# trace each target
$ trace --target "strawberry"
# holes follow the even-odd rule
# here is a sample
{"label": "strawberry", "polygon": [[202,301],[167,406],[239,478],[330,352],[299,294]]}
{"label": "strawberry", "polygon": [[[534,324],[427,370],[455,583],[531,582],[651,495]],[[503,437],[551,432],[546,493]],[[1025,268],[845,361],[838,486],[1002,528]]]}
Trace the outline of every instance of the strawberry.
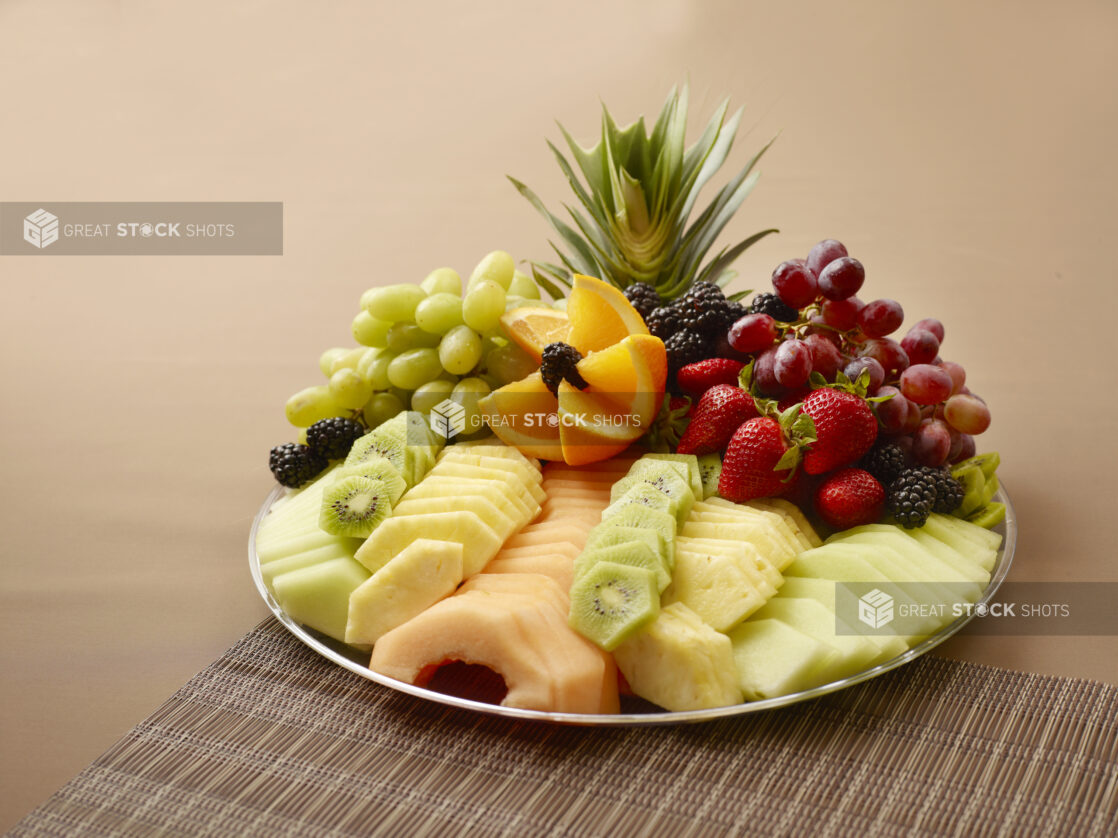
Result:
{"label": "strawberry", "polygon": [[821,474],[856,461],[871,448],[876,438],[878,427],[875,417],[865,399],[853,393],[828,387],[813,390],[804,400],[802,411],[814,420],[816,441],[807,449],[803,462],[804,470],[810,474]]}
{"label": "strawberry", "polygon": [[757,498],[780,495],[787,487],[782,481],[791,474],[791,468],[777,469],[789,450],[781,425],[776,419],[766,416],[749,419],[734,431],[724,456],[717,494],[726,499],[735,502],[742,502]]}
{"label": "strawberry", "polygon": [[716,384],[704,392],[692,413],[689,424],[677,447],[677,453],[701,455],[723,450],[733,434],[743,422],[758,415],[753,397],[740,387],[730,384]]}
{"label": "strawberry", "polygon": [[684,366],[677,372],[676,381],[680,390],[697,398],[714,386],[720,384],[737,384],[739,375],[743,367],[743,363],[729,358],[714,357]]}
{"label": "strawberry", "polygon": [[885,501],[885,491],[880,482],[866,471],[856,468],[844,468],[829,475],[816,491],[814,502],[816,511],[830,526],[840,530],[877,522],[881,518]]}

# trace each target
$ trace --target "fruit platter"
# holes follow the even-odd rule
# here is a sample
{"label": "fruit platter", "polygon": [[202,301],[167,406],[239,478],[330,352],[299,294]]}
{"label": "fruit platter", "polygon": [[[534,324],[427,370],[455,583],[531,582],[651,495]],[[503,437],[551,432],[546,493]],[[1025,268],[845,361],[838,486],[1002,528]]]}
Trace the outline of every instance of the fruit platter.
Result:
{"label": "fruit platter", "polygon": [[454,268],[437,267],[419,282],[372,287],[361,296],[351,329],[356,345],[325,350],[318,362],[325,381],[297,392],[284,407],[295,439],[272,447],[268,464],[277,483],[253,522],[248,551],[254,581],[273,614],[303,643],[340,666],[391,689],[476,712],[588,725],[680,723],[771,709],[850,686],[907,663],[957,632],[993,597],[1012,562],[1017,526],[995,451],[978,451],[992,414],[960,363],[944,358],[945,326],[932,316],[916,320],[901,334],[906,312],[895,299],[861,299],[868,270],[839,240],[829,239],[775,266],[763,290],[737,290],[731,264],[770,229],[712,253],[715,241],[756,182],[759,152],[699,210],[697,196],[727,158],[742,113],[719,107],[694,145],[684,143],[688,90],[673,91],[649,132],[642,118],[622,129],[604,108],[601,140],[585,149],[564,131],[571,159],[551,147],[578,200],[561,220],[520,180],[511,183],[550,224],[557,262],[517,261],[506,251],[490,251],[464,279]]}

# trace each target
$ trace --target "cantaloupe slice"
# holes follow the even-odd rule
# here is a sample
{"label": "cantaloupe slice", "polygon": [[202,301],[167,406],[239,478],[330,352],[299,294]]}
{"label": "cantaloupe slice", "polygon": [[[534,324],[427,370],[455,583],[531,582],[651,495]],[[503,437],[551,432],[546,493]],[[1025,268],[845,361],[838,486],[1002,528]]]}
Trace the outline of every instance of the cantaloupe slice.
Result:
{"label": "cantaloupe slice", "polygon": [[515,574],[530,573],[543,574],[552,578],[562,590],[569,592],[574,573],[573,562],[567,554],[548,550],[546,547],[536,547],[531,555],[505,556],[500,553],[486,565],[481,575],[496,574]]}

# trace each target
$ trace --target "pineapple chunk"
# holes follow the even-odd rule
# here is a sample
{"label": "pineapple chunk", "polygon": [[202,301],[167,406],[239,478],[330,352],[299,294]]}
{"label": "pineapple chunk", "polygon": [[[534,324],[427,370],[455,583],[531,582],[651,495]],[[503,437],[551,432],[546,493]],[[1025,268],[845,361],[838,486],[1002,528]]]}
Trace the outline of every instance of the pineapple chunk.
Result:
{"label": "pineapple chunk", "polygon": [[371,571],[376,572],[416,540],[422,538],[456,542],[464,547],[464,579],[479,572],[500,549],[502,542],[500,536],[472,511],[453,511],[387,518],[357,551],[355,558]]}
{"label": "pineapple chunk", "polygon": [[775,591],[750,565],[748,559],[740,555],[690,551],[679,549],[676,556],[676,564],[671,584],[663,594],[663,604],[683,603],[714,629],[724,631],[737,624],[761,607]]}
{"label": "pineapple chunk", "polygon": [[708,626],[686,605],[677,602],[662,608],[656,619],[617,647],[613,653],[618,666],[636,694],[670,711],[686,711],[740,704],[743,697],[739,687],[733,652],[729,638]]}

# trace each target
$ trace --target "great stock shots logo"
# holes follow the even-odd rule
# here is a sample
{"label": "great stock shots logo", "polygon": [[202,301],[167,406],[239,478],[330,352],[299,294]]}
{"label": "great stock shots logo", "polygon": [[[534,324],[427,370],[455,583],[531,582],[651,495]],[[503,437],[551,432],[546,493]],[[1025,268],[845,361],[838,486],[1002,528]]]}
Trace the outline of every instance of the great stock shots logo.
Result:
{"label": "great stock shots logo", "polygon": [[874,629],[879,629],[889,624],[894,618],[894,598],[879,589],[875,588],[860,598],[858,604],[858,617],[861,622]]}
{"label": "great stock shots logo", "polygon": [[465,430],[465,416],[466,412],[464,406],[448,398],[433,407],[429,419],[429,423],[432,430],[443,438],[449,440]]}
{"label": "great stock shots logo", "polygon": [[38,210],[26,216],[23,225],[23,240],[40,249],[47,247],[59,239],[59,218],[43,208],[39,208]]}

